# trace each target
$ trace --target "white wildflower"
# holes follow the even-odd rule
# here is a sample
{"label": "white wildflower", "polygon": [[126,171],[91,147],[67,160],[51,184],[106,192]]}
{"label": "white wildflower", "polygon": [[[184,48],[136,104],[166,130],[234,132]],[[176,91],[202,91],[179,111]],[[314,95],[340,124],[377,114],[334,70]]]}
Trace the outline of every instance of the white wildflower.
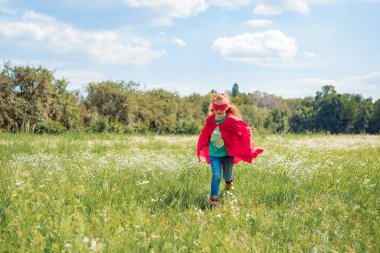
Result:
{"label": "white wildflower", "polygon": [[153,233],[151,236],[152,239],[154,240],[160,238],[160,236]]}
{"label": "white wildflower", "polygon": [[95,240],[92,240],[91,242],[90,249],[94,252],[102,252],[103,250],[103,246],[105,246],[101,243],[99,243]]}
{"label": "white wildflower", "polygon": [[89,237],[85,236],[83,239],[84,244],[85,243],[88,243],[90,239]]}
{"label": "white wildflower", "polygon": [[147,184],[150,182],[148,180],[144,180],[144,181],[139,182],[136,184],[141,185]]}
{"label": "white wildflower", "polygon": [[25,182],[23,181],[19,181],[15,183],[16,186],[20,186]]}
{"label": "white wildflower", "polygon": [[92,239],[90,249],[94,250],[95,248],[96,250],[97,243],[94,239],[93,241]]}

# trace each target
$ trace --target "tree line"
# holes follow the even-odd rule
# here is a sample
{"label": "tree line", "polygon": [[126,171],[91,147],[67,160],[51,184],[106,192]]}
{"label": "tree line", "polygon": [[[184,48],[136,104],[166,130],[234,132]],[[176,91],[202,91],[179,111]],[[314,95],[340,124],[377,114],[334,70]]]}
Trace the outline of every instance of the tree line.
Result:
{"label": "tree line", "polygon": [[[9,132],[60,133],[67,131],[131,133],[147,133],[196,134],[200,132],[208,112],[210,97],[216,91],[212,90],[209,94],[203,95],[196,93],[182,97],[175,93],[162,89],[142,90],[138,82],[110,81],[92,82],[87,85],[85,97],[79,90],[69,91],[67,87],[69,83],[64,79],[56,79],[53,72],[43,67],[15,66],[9,63],[4,63],[0,76],[0,131]],[[346,133],[367,133],[376,134],[380,132],[380,99],[374,101],[370,98],[365,98],[359,94],[338,94],[333,86],[325,85],[313,96],[303,98],[287,99],[258,91],[247,93],[239,92],[239,85],[235,83],[230,91],[225,91],[230,94],[231,102],[238,107],[244,119],[255,132],[280,133],[292,132],[297,133],[313,132]]]}

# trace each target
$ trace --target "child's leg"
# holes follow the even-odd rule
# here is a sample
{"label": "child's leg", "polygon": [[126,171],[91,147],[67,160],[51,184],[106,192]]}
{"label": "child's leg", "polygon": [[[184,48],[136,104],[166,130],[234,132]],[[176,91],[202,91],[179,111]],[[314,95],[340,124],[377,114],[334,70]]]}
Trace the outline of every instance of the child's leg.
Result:
{"label": "child's leg", "polygon": [[212,171],[211,191],[210,197],[217,196],[218,196],[219,188],[221,177],[221,171],[222,163],[220,158],[218,157],[216,157],[210,156],[210,163]]}
{"label": "child's leg", "polygon": [[223,177],[226,183],[228,183],[232,181],[233,180],[232,171],[234,158],[230,156],[225,156],[227,157],[223,157]]}

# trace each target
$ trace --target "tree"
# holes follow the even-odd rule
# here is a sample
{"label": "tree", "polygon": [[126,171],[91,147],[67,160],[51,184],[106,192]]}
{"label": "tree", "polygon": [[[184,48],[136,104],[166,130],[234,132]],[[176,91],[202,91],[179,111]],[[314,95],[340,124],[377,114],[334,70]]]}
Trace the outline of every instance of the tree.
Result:
{"label": "tree", "polygon": [[359,101],[358,107],[359,107],[354,123],[353,128],[354,133],[364,133],[369,131],[369,129],[371,118],[373,112],[374,106],[371,98],[367,99],[366,99]]}
{"label": "tree", "polygon": [[[198,134],[201,130],[209,113],[210,99],[211,94],[201,95],[196,93],[181,98],[178,94],[161,89],[145,90],[139,90],[140,84],[133,81],[111,81],[93,82],[88,85],[86,96],[79,100],[79,91],[67,91],[68,81],[61,79],[56,79],[53,72],[41,67],[31,67],[13,66],[9,63],[5,63],[0,73],[0,130],[12,132],[25,131],[34,132],[57,133],[68,130],[79,129],[84,129],[89,131],[174,133],[186,134]],[[257,91],[250,93],[240,93],[238,84],[234,83],[232,91],[227,91],[231,98],[231,102],[237,106],[246,122],[256,131],[285,132],[328,131],[332,133],[380,133],[380,99],[373,103],[371,98],[365,99],[359,94],[338,94],[334,86],[326,85],[312,97],[293,99],[284,99],[278,96]]]}
{"label": "tree", "polygon": [[139,105],[143,105],[145,113],[138,111],[138,118],[145,125],[145,129],[151,132],[164,133],[174,133],[176,124],[176,118],[180,96],[169,92],[162,89],[153,89],[153,90],[146,92],[146,94],[140,98]]}
{"label": "tree", "polygon": [[[1,115],[0,126],[8,131],[16,131],[35,132],[38,124],[46,120],[58,121],[59,125],[63,123],[56,113],[63,111],[57,105],[64,100],[59,99],[67,96],[64,108],[67,114],[65,119],[69,128],[71,123],[69,122],[78,120],[78,114],[71,114],[73,109],[75,111],[77,107],[75,95],[66,91],[66,83],[59,81],[54,78],[53,72],[41,67],[31,67],[13,66],[9,63],[5,63],[0,74],[0,117]],[[56,87],[58,89],[59,97],[56,93]],[[51,125],[58,125],[55,121]]]}
{"label": "tree", "polygon": [[338,133],[339,131],[338,121],[339,117],[339,111],[341,107],[342,102],[340,96],[336,92],[334,86],[327,85],[322,87],[322,91],[318,91],[314,99],[315,103],[314,104],[315,117],[314,118],[315,121],[314,124],[317,130],[322,130],[328,131],[332,133]]}
{"label": "tree", "polygon": [[53,84],[53,91],[52,96],[54,103],[51,104],[51,108],[49,112],[49,118],[60,123],[64,128],[68,130],[75,129],[80,129],[80,114],[78,104],[79,106],[79,92],[77,91],[68,92],[67,89],[68,82],[63,79],[60,80],[54,80]]}
{"label": "tree", "polygon": [[291,115],[289,119],[290,129],[290,131],[297,133],[300,133],[308,131],[313,131],[313,98],[311,97],[305,97],[307,98],[289,100],[288,103],[291,104]]}
{"label": "tree", "polygon": [[289,131],[289,122],[288,118],[289,112],[288,110],[274,109],[273,109],[268,116],[265,121],[264,125],[266,129],[268,129],[273,133],[285,133]]}
{"label": "tree", "polygon": [[339,95],[340,99],[340,105],[337,124],[338,124],[338,132],[341,133],[353,133],[354,131],[354,125],[355,121],[358,116],[359,112],[359,104],[356,102],[361,100],[361,97],[359,95],[347,94],[342,94],[344,95]]}
{"label": "tree", "polygon": [[192,95],[186,96],[179,100],[179,104],[176,115],[176,126],[175,133],[183,134],[185,133],[192,134],[196,134],[200,132],[202,128],[205,119],[208,114],[209,104],[209,98],[207,95],[203,96],[194,92]]}
{"label": "tree", "polygon": [[239,95],[239,85],[236,83],[234,83],[232,89],[232,97],[235,97]]}
{"label": "tree", "polygon": [[330,85],[324,85],[323,87],[322,85],[321,91],[317,91],[316,94],[315,98],[314,98],[317,103],[323,102],[325,100],[329,97],[336,94],[336,91],[334,86]]}
{"label": "tree", "polygon": [[105,131],[105,130],[117,132],[125,132],[129,126],[133,128],[133,110],[137,107],[135,103],[136,88],[136,84],[132,82],[126,83],[122,81],[117,82],[109,81],[101,81],[103,82],[90,83],[87,89],[88,95],[84,103],[86,111],[91,113],[86,113],[87,117],[85,121],[87,126],[94,131]]}
{"label": "tree", "polygon": [[373,111],[371,116],[370,121],[368,128],[368,132],[371,133],[377,134],[380,133],[380,99],[378,99],[375,103],[373,107]]}

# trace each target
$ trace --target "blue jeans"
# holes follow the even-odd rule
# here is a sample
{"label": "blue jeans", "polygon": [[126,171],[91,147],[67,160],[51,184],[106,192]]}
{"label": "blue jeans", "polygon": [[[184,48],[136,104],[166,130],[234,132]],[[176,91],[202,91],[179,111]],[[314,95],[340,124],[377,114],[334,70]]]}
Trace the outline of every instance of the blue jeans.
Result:
{"label": "blue jeans", "polygon": [[221,180],[221,171],[223,167],[223,177],[226,182],[228,182],[232,181],[232,172],[233,162],[234,158],[230,156],[218,157],[210,156],[210,163],[212,171],[211,192],[211,196],[218,196],[220,182]]}

